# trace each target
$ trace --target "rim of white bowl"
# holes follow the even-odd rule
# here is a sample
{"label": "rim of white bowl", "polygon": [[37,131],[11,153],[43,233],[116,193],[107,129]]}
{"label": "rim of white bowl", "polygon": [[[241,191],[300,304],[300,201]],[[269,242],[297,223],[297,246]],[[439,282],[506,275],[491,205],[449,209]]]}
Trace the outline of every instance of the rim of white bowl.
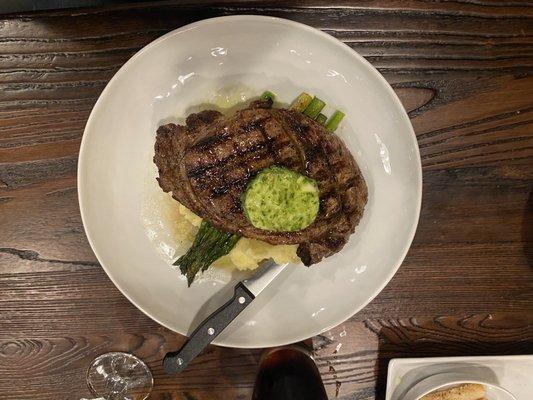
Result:
{"label": "rim of white bowl", "polygon": [[129,301],[142,312],[154,321],[172,331],[187,336],[187,332],[181,332],[177,331],[151,314],[129,296],[125,290],[119,285],[103,262],[95,247],[87,228],[84,210],[84,186],[81,172],[85,167],[84,151],[87,135],[94,123],[95,116],[101,106],[102,99],[111,91],[118,78],[127,70],[134,60],[153,47],[169,38],[204,25],[210,25],[229,20],[240,21],[269,21],[303,30],[320,37],[330,42],[332,46],[337,46],[350,55],[367,68],[381,83],[399,108],[404,111],[401,117],[408,127],[411,134],[410,138],[416,153],[417,169],[417,183],[419,188],[416,203],[416,219],[413,224],[401,256],[396,264],[383,282],[361,306],[335,319],[334,323],[323,328],[311,332],[304,337],[297,336],[289,338],[283,342],[262,342],[251,345],[241,344],[233,340],[226,340],[222,341],[214,340],[212,344],[224,347],[241,348],[257,348],[281,346],[301,341],[320,334],[340,324],[366,307],[388,284],[403,262],[412,243],[418,224],[420,215],[422,195],[422,168],[418,143],[410,120],[400,100],[388,82],[371,63],[343,42],[320,30],[304,24],[290,20],[276,17],[253,15],[232,15],[201,20],[176,29],[154,40],[142,48],[123,64],[107,84],[101,93],[94,106],[86,123],[79,151],[77,177],[79,207],[83,225],[89,244],[100,264],[112,282]]}

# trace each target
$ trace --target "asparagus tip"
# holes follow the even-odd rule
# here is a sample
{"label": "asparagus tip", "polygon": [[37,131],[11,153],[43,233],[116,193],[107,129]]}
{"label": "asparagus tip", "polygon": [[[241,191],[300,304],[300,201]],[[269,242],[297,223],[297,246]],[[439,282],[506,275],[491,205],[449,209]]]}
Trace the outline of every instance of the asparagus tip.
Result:
{"label": "asparagus tip", "polygon": [[325,102],[315,96],[303,112],[306,115],[313,119],[315,119],[325,106]]}
{"label": "asparagus tip", "polygon": [[336,110],[331,116],[327,122],[326,123],[326,129],[331,132],[334,132],[338,127],[338,126],[344,117],[345,115],[344,113],[338,110]]}
{"label": "asparagus tip", "polygon": [[327,118],[325,114],[319,113],[315,120],[315,121],[321,125],[325,125]]}
{"label": "asparagus tip", "polygon": [[276,97],[277,96],[273,93],[269,91],[265,91],[261,94],[260,98],[263,100],[269,100],[274,101]]}

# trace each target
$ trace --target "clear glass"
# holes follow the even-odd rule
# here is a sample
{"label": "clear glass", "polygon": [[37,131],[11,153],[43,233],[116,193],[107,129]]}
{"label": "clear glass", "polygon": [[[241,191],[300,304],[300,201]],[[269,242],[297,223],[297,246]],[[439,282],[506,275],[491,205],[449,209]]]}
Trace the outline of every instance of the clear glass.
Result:
{"label": "clear glass", "polygon": [[96,358],[88,369],[86,378],[89,388],[96,397],[108,400],[145,400],[149,395],[153,386],[153,377],[148,367],[143,361],[131,354],[119,352],[110,352],[102,355]]}

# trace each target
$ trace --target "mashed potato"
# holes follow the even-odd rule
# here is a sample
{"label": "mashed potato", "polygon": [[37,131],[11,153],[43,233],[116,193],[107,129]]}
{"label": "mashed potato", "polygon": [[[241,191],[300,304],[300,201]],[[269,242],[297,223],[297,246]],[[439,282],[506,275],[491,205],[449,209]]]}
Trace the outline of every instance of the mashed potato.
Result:
{"label": "mashed potato", "polygon": [[[223,268],[245,270],[252,270],[258,267],[259,262],[268,258],[272,258],[276,263],[280,264],[299,261],[296,251],[297,245],[272,245],[259,240],[245,238],[241,238],[227,256],[222,257],[213,263],[213,266]],[[178,222],[181,229],[179,233],[181,237],[179,239],[182,243],[186,242],[190,246],[197,231],[201,223],[202,219],[196,215],[184,206],[178,203],[179,216],[183,219]]]}

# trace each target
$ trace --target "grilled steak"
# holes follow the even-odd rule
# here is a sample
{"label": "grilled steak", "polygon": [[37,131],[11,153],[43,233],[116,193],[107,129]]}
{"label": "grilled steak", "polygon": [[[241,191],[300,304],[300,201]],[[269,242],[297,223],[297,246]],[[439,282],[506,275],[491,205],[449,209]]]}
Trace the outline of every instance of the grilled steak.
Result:
{"label": "grilled steak", "polygon": [[[171,192],[174,198],[219,229],[276,244],[299,244],[297,253],[305,265],[310,265],[339,251],[345,244],[361,218],[367,199],[367,187],[356,163],[343,142],[335,135],[327,132],[325,128],[303,114],[284,109],[273,109],[270,101],[254,101],[249,107],[230,116],[224,116],[216,111],[209,110],[188,116],[185,126],[170,124],[161,126],[157,131],[154,160],[159,170],[159,183],[164,192]],[[246,218],[241,207],[241,196],[248,182],[261,170],[272,165],[284,166],[316,179],[320,194],[320,208],[316,220],[305,229],[295,232],[278,232],[262,230],[254,227]]]}

